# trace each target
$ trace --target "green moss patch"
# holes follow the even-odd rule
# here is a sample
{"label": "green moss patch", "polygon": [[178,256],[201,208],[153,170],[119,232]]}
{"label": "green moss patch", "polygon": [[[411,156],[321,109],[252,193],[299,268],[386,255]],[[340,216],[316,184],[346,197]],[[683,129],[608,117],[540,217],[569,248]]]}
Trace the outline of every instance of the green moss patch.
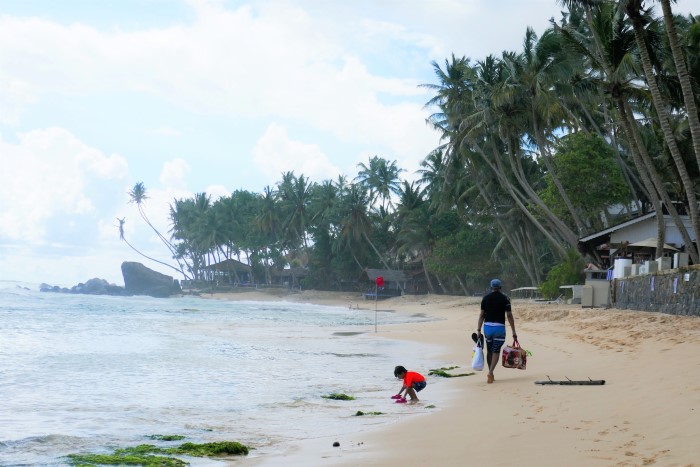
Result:
{"label": "green moss patch", "polygon": [[116,450],[113,454],[72,454],[68,455],[68,459],[73,465],[84,466],[117,465],[155,467],[179,467],[189,465],[186,462],[176,458],[149,454],[145,453],[140,446],[136,448],[129,448]]}
{"label": "green moss patch", "polygon": [[322,398],[336,400],[355,400],[354,396],[349,396],[345,394],[339,393],[331,393],[333,394],[325,395],[321,396]]}
{"label": "green moss patch", "polygon": [[113,454],[71,454],[67,456],[72,465],[85,466],[114,465],[156,467],[174,467],[187,466],[187,462],[168,455],[186,455],[196,457],[240,455],[248,455],[249,448],[237,442],[229,441],[198,444],[188,442],[176,447],[162,448],[154,445],[146,444],[115,450]]}
{"label": "green moss patch", "polygon": [[436,376],[448,378],[457,377],[470,376],[475,374],[474,372],[458,374],[452,374],[447,372],[460,367],[457,366],[450,367],[445,367],[437,369],[431,369],[428,374],[434,376]]}
{"label": "green moss patch", "polygon": [[357,411],[355,415],[355,416],[374,415],[382,415],[385,413],[381,412],[367,412]]}
{"label": "green moss patch", "polygon": [[200,444],[190,443],[185,443],[175,448],[169,448],[165,449],[168,453],[177,454],[184,454],[197,457],[211,456],[246,455],[249,453],[249,448],[237,442],[231,441],[224,441],[220,442],[216,442]]}

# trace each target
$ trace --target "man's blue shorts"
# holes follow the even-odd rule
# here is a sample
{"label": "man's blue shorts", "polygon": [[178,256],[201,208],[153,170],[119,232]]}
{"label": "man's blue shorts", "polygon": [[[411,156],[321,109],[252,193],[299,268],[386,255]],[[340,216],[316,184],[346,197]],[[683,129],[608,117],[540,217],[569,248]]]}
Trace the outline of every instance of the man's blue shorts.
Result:
{"label": "man's blue shorts", "polygon": [[416,382],[412,383],[412,387],[416,392],[420,392],[422,390],[426,387],[427,383],[426,381],[419,381],[421,382]]}
{"label": "man's blue shorts", "polygon": [[484,334],[487,348],[488,352],[493,353],[500,353],[501,348],[505,342],[506,334],[506,330],[505,326],[499,325],[494,325],[484,324]]}

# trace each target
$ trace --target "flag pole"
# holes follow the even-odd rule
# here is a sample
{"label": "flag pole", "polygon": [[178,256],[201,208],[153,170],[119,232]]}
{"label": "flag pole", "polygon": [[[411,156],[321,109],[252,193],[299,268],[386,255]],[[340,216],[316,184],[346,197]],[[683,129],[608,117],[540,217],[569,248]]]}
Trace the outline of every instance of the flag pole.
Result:
{"label": "flag pole", "polygon": [[375,333],[377,333],[377,309],[378,291],[378,285],[375,281]]}

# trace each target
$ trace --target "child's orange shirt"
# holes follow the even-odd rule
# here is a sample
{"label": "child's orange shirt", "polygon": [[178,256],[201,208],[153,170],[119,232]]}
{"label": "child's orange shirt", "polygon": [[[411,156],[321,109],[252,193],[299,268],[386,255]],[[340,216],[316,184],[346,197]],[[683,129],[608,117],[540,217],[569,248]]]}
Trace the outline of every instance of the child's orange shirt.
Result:
{"label": "child's orange shirt", "polygon": [[416,372],[408,371],[405,376],[403,380],[403,385],[406,387],[412,387],[413,383],[425,381],[425,378],[420,374]]}

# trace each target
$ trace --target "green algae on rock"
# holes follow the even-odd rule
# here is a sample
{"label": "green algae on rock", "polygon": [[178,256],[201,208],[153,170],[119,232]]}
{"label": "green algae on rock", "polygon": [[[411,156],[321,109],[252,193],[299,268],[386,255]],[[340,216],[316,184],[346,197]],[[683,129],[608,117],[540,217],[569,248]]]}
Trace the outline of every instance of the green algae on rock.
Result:
{"label": "green algae on rock", "polygon": [[115,450],[113,454],[71,454],[67,456],[72,465],[83,466],[116,465],[136,465],[148,467],[179,467],[189,465],[184,461],[174,457],[170,457],[166,455],[184,455],[198,457],[241,455],[247,455],[249,451],[248,447],[237,442],[231,441],[224,441],[199,444],[188,442],[176,447],[163,448],[154,445],[146,444]]}

